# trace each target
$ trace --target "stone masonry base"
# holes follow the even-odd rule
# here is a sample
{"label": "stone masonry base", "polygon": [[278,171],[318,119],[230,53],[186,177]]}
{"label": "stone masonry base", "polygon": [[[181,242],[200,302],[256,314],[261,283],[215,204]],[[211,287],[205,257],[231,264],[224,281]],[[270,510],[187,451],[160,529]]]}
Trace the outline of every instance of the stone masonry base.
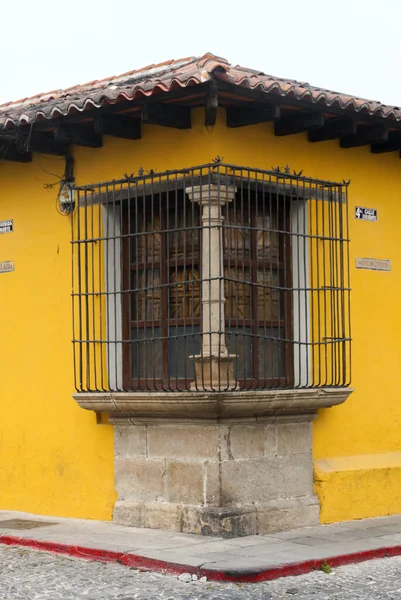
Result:
{"label": "stone masonry base", "polygon": [[141,527],[158,528],[207,535],[233,537],[274,532],[293,528],[319,524],[319,504],[313,492],[313,471],[311,451],[311,424],[314,414],[298,415],[221,422],[216,420],[155,420],[113,419],[115,430],[115,482],[118,498],[114,511],[115,523]]}
{"label": "stone masonry base", "polygon": [[264,505],[235,508],[204,507],[156,502],[143,502],[117,501],[114,511],[113,521],[118,524],[175,531],[230,538],[284,531],[291,529],[316,525],[319,521],[319,504],[315,497],[275,502]]}

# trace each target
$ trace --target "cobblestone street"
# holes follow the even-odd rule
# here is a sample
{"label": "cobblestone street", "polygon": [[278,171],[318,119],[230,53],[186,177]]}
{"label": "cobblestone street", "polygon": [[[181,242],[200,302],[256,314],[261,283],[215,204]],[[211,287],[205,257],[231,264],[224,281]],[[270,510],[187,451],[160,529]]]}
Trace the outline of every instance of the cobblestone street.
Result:
{"label": "cobblestone street", "polygon": [[211,582],[195,582],[185,583],[172,576],[134,571],[120,565],[94,562],[14,547],[2,547],[0,551],[0,600],[69,599],[104,600],[124,600],[161,598],[167,600],[251,599],[256,600],[302,599],[319,600],[387,600],[401,598],[401,557],[381,559],[339,568],[328,574],[320,571],[301,576],[285,578],[258,584],[222,584]]}

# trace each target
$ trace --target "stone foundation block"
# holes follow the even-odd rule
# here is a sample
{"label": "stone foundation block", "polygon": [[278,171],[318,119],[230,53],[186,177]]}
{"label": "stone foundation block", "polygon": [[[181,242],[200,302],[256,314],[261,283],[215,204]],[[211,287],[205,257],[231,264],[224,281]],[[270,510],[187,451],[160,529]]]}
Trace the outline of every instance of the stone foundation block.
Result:
{"label": "stone foundation block", "polygon": [[227,438],[228,454],[227,458],[233,460],[242,459],[257,458],[268,455],[272,457],[275,453],[275,431],[273,426],[269,425],[262,425],[258,427],[254,425],[240,425],[234,425],[228,428]]}
{"label": "stone foundation block", "polygon": [[115,457],[127,457],[131,458],[136,457],[146,457],[146,426],[128,425],[126,426],[122,426],[115,428],[114,443]]}
{"label": "stone foundation block", "polygon": [[222,507],[187,505],[175,503],[159,502],[142,502],[118,501],[115,506],[113,517],[114,522],[125,525],[170,530],[209,536],[217,536],[225,538],[232,538],[250,535],[260,535],[315,525],[319,524],[319,504],[315,496],[303,498],[274,501],[264,504],[247,505],[240,507]]}
{"label": "stone foundation block", "polygon": [[279,417],[226,421],[209,420],[202,422],[158,420],[133,424],[128,420],[115,420],[116,440],[115,481],[118,498],[114,512],[114,520],[121,524],[226,537],[232,537],[268,533],[319,523],[319,506],[313,492],[313,469],[311,451],[311,415],[284,415]]}
{"label": "stone foundation block", "polygon": [[203,504],[204,498],[204,467],[203,463],[197,462],[190,463],[186,462],[169,462],[167,468],[167,474],[168,478],[167,487],[167,501],[188,504]]}
{"label": "stone foundation block", "polygon": [[225,538],[233,538],[256,534],[258,532],[257,521],[257,515],[254,507],[241,508],[195,507],[185,507],[183,511],[182,531],[209,536],[217,536]]}
{"label": "stone foundation block", "polygon": [[183,509],[180,504],[173,504],[161,502],[148,502],[144,504],[143,515],[143,527],[158,529],[164,529],[174,531],[182,531],[182,513]]}
{"label": "stone foundation block", "polygon": [[192,459],[208,459],[216,457],[218,453],[219,443],[219,433],[217,425],[192,425],[187,423],[177,424],[160,424],[154,425],[149,425],[147,429],[148,443],[148,456],[151,458]]}
{"label": "stone foundation block", "polygon": [[221,463],[216,461],[207,461],[205,464],[204,479],[205,501],[205,505],[217,506],[221,506]]}
{"label": "stone foundation block", "polygon": [[257,505],[258,521],[258,534],[262,535],[272,533],[310,526],[318,525],[320,521],[319,517],[320,507],[318,499],[314,496],[304,498],[283,500],[272,502],[267,505]]}
{"label": "stone foundation block", "polygon": [[144,523],[143,514],[143,504],[138,502],[132,502],[119,500],[114,504],[113,517],[113,521],[117,524],[125,525],[135,527],[143,527],[143,521]]}
{"label": "stone foundation block", "polygon": [[152,500],[159,498],[163,498],[165,494],[164,487],[165,461],[161,460],[136,459],[126,458],[115,458],[115,486],[119,499]]}
{"label": "stone foundation block", "polygon": [[313,473],[311,469],[311,456],[308,454],[299,454],[297,455],[288,455],[283,458],[283,467],[284,483],[283,496],[286,498],[307,497],[313,495]]}
{"label": "stone foundation block", "polygon": [[221,496],[223,505],[242,504],[251,504],[255,502],[265,502],[274,498],[283,497],[284,489],[284,484],[283,461],[278,457],[272,457],[271,459],[267,458],[240,460],[223,461],[221,464]]}
{"label": "stone foundation block", "polygon": [[289,422],[277,423],[276,427],[277,445],[277,454],[282,455],[303,453],[304,455],[307,451],[311,452],[312,434],[312,426],[311,421],[304,422]]}

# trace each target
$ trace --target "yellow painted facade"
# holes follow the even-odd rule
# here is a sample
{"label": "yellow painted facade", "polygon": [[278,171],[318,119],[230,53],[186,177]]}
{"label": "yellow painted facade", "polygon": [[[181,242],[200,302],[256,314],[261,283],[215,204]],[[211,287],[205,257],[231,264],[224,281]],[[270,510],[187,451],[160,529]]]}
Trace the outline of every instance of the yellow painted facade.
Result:
{"label": "yellow painted facade", "polygon": [[[340,149],[337,141],[308,144],[305,134],[275,138],[271,123],[227,130],[223,108],[214,128],[206,129],[203,124],[204,112],[200,109],[192,112],[192,130],[177,130],[143,125],[142,139],[131,141],[105,136],[103,149],[74,148],[75,170],[78,185],[120,178],[141,168],[161,171],[207,163],[218,155],[227,163],[266,169],[287,165],[307,176],[336,181],[352,179],[349,191],[352,303],[352,386],[355,390],[344,405],[322,411],[314,423],[313,449],[315,462],[316,491],[321,501],[323,522],[401,513],[401,395],[396,381],[401,365],[401,313],[398,306],[401,295],[401,241],[398,212],[401,202],[401,172],[398,152],[373,156],[368,146],[346,150]],[[57,188],[45,189],[47,184],[58,183],[53,174],[63,175],[64,159],[35,154],[31,164],[0,162],[0,220],[14,219],[15,232],[0,236],[0,261],[14,260],[15,272],[0,274],[0,313],[2,317],[0,353],[2,415],[0,423],[0,509],[22,510],[41,514],[110,520],[116,497],[113,482],[113,428],[96,420],[94,413],[81,410],[74,401],[71,331],[71,221],[56,211]],[[355,270],[355,257],[392,259],[392,272]],[[376,223],[354,220],[354,205],[377,208],[379,217]]]}

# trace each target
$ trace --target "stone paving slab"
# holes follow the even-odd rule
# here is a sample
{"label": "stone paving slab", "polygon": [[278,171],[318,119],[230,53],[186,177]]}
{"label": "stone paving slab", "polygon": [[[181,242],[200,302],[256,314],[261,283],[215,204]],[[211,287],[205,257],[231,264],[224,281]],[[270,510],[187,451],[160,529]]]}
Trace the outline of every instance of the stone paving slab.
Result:
{"label": "stone paving slab", "polygon": [[[37,548],[48,549],[50,544],[59,544],[54,550],[63,553],[107,560],[113,560],[135,567],[171,572],[186,571],[212,573],[216,579],[230,578],[234,580],[257,574],[268,579],[281,574],[293,574],[317,568],[326,560],[338,565],[383,556],[401,554],[401,515],[329,525],[322,525],[262,536],[252,536],[228,540],[216,537],[207,537],[181,533],[121,526],[108,522],[39,516],[20,512],[0,511],[0,543],[13,543]],[[4,527],[1,523],[11,519],[26,521],[38,521],[49,525],[27,529],[22,528],[12,529]]]}

